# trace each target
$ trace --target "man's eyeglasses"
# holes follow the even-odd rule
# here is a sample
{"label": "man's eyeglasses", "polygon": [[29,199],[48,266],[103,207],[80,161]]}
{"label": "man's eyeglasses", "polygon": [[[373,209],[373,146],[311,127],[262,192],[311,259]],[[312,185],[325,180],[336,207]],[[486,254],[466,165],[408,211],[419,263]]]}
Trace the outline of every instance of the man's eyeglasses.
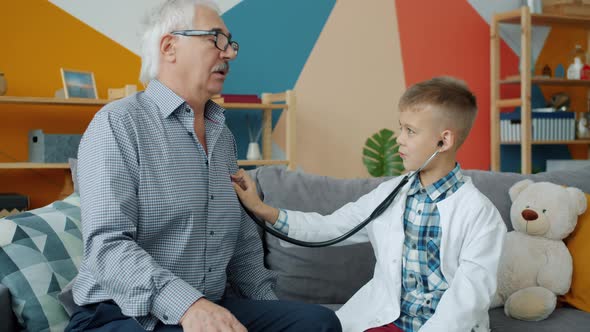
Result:
{"label": "man's eyeglasses", "polygon": [[234,51],[236,56],[237,56],[239,49],[239,44],[236,42],[231,40],[231,37],[226,35],[222,32],[218,30],[179,30],[177,31],[173,31],[170,33],[174,35],[191,36],[206,36],[211,35],[215,37],[214,42],[215,40],[215,45],[218,49],[225,52],[230,45]]}

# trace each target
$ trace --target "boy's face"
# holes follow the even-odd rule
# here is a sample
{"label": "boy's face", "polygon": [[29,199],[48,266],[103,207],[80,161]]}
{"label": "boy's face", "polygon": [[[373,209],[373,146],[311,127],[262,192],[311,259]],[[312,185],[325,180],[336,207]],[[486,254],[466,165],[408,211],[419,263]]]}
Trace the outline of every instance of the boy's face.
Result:
{"label": "boy's face", "polygon": [[397,141],[400,146],[399,151],[405,169],[411,171],[415,170],[422,166],[425,161],[438,149],[437,145],[441,138],[440,136],[441,120],[433,111],[431,106],[427,106],[417,110],[401,110],[399,117],[400,127]]}

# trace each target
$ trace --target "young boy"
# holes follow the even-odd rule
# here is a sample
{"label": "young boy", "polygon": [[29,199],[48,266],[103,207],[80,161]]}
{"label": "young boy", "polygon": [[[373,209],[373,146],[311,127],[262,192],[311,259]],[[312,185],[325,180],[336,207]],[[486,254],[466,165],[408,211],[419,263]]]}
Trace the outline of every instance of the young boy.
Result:
{"label": "young boy", "polygon": [[[399,104],[400,114],[399,151],[405,168],[409,171],[417,170],[438,148],[439,154],[420,173],[406,184],[387,211],[354,236],[344,242],[348,244],[371,241],[377,259],[373,278],[356,293],[337,313],[344,331],[435,331],[489,331],[488,309],[496,288],[496,274],[506,229],[498,211],[486,197],[476,189],[469,177],[462,175],[460,167],[455,159],[457,151],[468,135],[477,113],[476,99],[463,82],[449,77],[440,77],[411,86],[403,95]],[[273,208],[263,203],[256,193],[256,186],[244,171],[240,170],[232,179],[237,193],[244,205],[260,218],[269,222],[276,228],[290,237],[306,241],[324,241],[343,234],[367,218],[379,203],[396,187],[403,177],[398,177],[385,182],[355,202],[347,204],[329,216]]]}

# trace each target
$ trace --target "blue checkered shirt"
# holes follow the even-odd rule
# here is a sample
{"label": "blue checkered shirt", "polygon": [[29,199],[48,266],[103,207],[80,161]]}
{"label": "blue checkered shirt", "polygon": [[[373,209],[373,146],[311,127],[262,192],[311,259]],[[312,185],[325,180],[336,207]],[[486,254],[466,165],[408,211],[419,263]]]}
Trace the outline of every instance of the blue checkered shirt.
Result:
{"label": "blue checkered shirt", "polygon": [[273,289],[276,276],[264,268],[262,244],[254,224],[242,210],[229,177],[238,170],[234,138],[225,124],[224,109],[210,101],[205,106],[207,154],[194,132],[194,112],[183,99],[158,81],[152,81],[145,91],[107,105],[97,113],[85,133],[79,148],[79,184],[81,200],[84,258],[73,288],[75,302],[80,306],[114,299],[125,315],[135,317],[144,328],[151,331],[159,320],[168,325],[176,325],[190,305],[203,296],[214,301],[222,298],[228,280],[242,296],[256,299],[276,299]]}
{"label": "blue checkered shirt", "polygon": [[458,163],[451,172],[434,183],[424,188],[416,176],[408,191],[404,216],[404,228],[405,234],[402,257],[402,285],[401,292],[400,317],[393,323],[406,332],[418,331],[423,324],[433,315],[440,300],[445,291],[449,286],[440,269],[440,243],[441,239],[440,216],[436,204],[459,189],[464,182]]}

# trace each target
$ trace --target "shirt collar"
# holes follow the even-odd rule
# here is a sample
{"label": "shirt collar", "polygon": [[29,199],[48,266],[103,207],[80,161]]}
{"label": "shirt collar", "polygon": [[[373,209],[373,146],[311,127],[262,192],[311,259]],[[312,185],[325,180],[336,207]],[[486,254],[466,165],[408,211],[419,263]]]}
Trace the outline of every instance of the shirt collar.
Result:
{"label": "shirt collar", "polygon": [[408,192],[408,196],[412,196],[420,191],[422,192],[426,192],[432,201],[436,201],[436,199],[451,188],[456,184],[461,181],[462,181],[463,177],[460,166],[457,162],[455,166],[447,175],[426,187],[423,187],[420,181],[418,176],[416,176]]}
{"label": "shirt collar", "polygon": [[[190,106],[179,96],[169,88],[158,80],[151,80],[144,93],[151,98],[157,106],[163,117],[166,118],[176,111],[190,109]],[[225,117],[224,115],[225,109],[219,105],[209,100],[205,106],[205,117],[217,124],[221,124],[225,122]]]}

